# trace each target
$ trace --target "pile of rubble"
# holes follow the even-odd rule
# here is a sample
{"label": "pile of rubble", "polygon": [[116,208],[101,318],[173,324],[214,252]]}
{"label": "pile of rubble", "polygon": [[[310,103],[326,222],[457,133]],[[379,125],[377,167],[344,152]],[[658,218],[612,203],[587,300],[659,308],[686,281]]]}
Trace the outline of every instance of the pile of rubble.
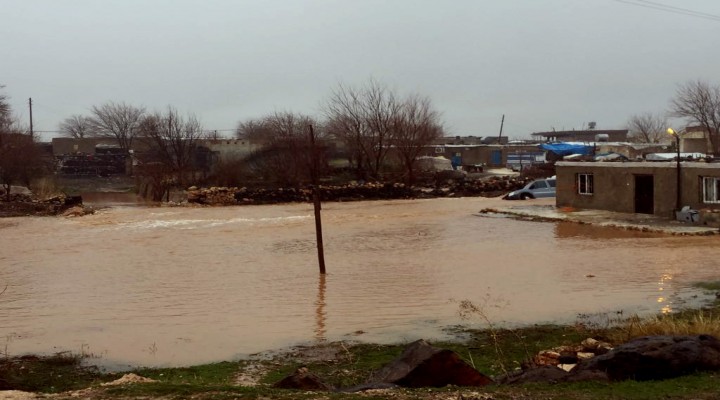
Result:
{"label": "pile of rubble", "polygon": [[631,379],[640,381],[666,379],[703,371],[720,371],[720,340],[710,335],[694,335],[682,336],[660,335],[639,337],[613,348],[609,344],[592,339],[586,339],[579,347],[563,347],[542,351],[536,355],[530,363],[523,365],[523,369],[498,378],[495,382],[507,384],[521,384],[535,382],[568,382],[594,380],[605,381],[619,381]]}
{"label": "pile of rubble", "polygon": [[580,346],[562,346],[547,350],[541,351],[532,358],[531,363],[536,366],[542,366],[549,365],[556,366],[567,371],[571,369],[582,360],[587,360],[596,356],[608,353],[613,347],[608,343],[596,340],[592,338],[587,338],[581,342]]}
{"label": "pile of rubble", "polygon": [[[320,185],[322,201],[349,201],[453,197],[483,196],[492,197],[523,187],[529,180],[525,178],[507,177],[494,177],[488,180],[468,181],[451,181],[444,185],[429,188],[425,187],[408,186],[402,183],[376,183],[370,182],[361,184],[353,183],[345,185]],[[187,199],[189,203],[212,205],[267,204],[301,202],[312,201],[312,188],[280,188],[274,189],[239,187],[221,187],[199,188],[194,186],[187,189]]]}
{"label": "pile of rubble", "polygon": [[55,215],[78,216],[95,213],[93,209],[83,205],[81,196],[75,196],[59,195],[44,199],[38,199],[28,194],[14,193],[9,196],[5,195],[0,196],[0,217],[37,216]]}

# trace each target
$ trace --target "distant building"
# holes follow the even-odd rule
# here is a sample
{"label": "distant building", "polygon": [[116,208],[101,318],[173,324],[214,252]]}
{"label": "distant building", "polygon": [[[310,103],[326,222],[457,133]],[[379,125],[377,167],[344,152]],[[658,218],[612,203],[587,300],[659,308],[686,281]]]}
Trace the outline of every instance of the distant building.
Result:
{"label": "distant building", "polygon": [[431,143],[434,145],[477,145],[482,144],[482,136],[448,136],[446,137],[441,137],[436,139]]}
{"label": "distant building", "polygon": [[628,138],[628,130],[603,130],[589,129],[587,130],[553,131],[549,132],[540,132],[532,133],[531,136],[538,140],[546,142],[554,142],[558,141],[571,142],[627,142]]}
{"label": "distant building", "polygon": [[98,146],[103,147],[119,147],[115,138],[83,138],[59,137],[51,139],[53,155],[57,156],[81,154],[87,154],[92,155],[96,153],[96,149]]}
{"label": "distant building", "polygon": [[247,139],[209,139],[198,141],[198,145],[207,148],[210,152],[214,154],[216,159],[226,161],[233,159],[242,159],[265,146],[265,142],[260,142]]}
{"label": "distant building", "polygon": [[527,153],[532,153],[534,159],[540,150],[536,144],[513,144],[503,145],[495,144],[491,145],[483,144],[468,145],[450,144],[440,144],[442,145],[426,146],[423,156],[442,156],[451,160],[454,168],[459,169],[465,167],[481,166],[496,167],[506,167],[508,163],[509,155],[517,155]]}
{"label": "distant building", "polygon": [[680,140],[681,142],[680,147],[682,152],[695,153],[693,152],[709,154],[713,154],[712,144],[710,138],[709,131],[705,128],[701,126],[690,126],[685,128],[684,132],[680,134]]}

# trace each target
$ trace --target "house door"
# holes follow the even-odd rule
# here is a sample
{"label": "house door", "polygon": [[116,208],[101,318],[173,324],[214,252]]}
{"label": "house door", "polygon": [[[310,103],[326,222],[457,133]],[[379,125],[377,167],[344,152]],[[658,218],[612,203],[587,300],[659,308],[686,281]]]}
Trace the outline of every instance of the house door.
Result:
{"label": "house door", "polygon": [[492,150],[491,155],[491,165],[496,166],[500,166],[502,163],[502,154],[501,150]]}
{"label": "house door", "polygon": [[654,175],[635,175],[635,192],[634,196],[635,208],[635,213],[654,214]]}
{"label": "house door", "polygon": [[461,169],[462,163],[462,154],[459,152],[457,152],[453,154],[451,161],[452,167],[456,170]]}

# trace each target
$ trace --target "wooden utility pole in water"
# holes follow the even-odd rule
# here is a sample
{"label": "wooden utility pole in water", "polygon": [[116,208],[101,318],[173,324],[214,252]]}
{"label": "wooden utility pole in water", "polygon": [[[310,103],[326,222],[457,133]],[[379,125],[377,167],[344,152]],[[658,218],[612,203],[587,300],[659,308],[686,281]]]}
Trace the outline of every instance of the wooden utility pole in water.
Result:
{"label": "wooden utility pole in water", "polygon": [[309,124],[309,130],[311,149],[311,164],[310,171],[312,186],[314,210],[316,233],[317,249],[320,274],[324,275],[326,273],[324,257],[324,253],[322,231],[321,211],[320,190],[318,182],[318,154],[314,134],[313,126]]}

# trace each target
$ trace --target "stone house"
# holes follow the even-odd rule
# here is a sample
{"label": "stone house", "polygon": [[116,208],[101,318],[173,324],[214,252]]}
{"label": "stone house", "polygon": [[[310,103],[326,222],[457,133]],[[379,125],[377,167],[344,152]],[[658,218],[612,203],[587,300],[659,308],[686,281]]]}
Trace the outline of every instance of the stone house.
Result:
{"label": "stone house", "polygon": [[720,163],[694,162],[686,161],[680,163],[680,180],[677,174],[678,170],[676,162],[575,162],[561,161],[556,163],[557,189],[556,206],[561,207],[569,207],[581,209],[597,209],[628,213],[644,213],[673,218],[675,210],[687,206],[700,212],[700,223],[712,226],[720,226]]}

